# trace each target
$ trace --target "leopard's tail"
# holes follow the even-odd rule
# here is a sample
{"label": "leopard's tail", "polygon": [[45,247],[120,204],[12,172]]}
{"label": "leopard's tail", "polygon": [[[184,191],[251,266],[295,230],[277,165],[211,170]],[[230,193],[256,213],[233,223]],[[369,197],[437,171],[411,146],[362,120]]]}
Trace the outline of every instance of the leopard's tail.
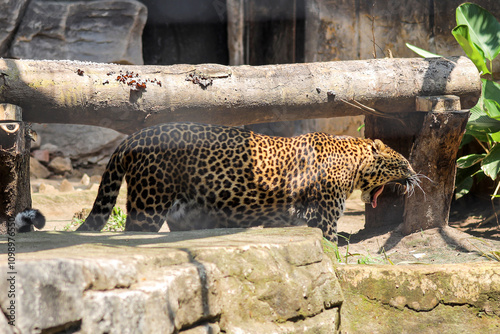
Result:
{"label": "leopard's tail", "polygon": [[42,229],[45,226],[46,220],[43,214],[39,210],[35,209],[26,209],[16,215],[15,220],[15,227],[18,233],[29,232],[33,231],[32,225],[38,229]]}
{"label": "leopard's tail", "polygon": [[96,198],[91,211],[84,223],[76,231],[100,231],[106,224],[116,202],[122,181],[125,173],[125,169],[122,165],[122,156],[119,152],[115,151],[111,157],[103,174]]}

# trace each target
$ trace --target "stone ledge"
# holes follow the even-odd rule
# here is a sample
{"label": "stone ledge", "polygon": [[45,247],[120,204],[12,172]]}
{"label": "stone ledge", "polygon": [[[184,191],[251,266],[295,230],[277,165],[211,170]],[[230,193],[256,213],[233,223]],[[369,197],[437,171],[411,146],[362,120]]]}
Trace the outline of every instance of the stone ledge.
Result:
{"label": "stone ledge", "polygon": [[443,334],[470,333],[500,333],[500,264],[493,262],[483,262],[481,263],[470,263],[438,265],[358,265],[338,266],[336,270],[345,298],[342,309],[342,328],[350,333],[376,332],[381,333],[439,333]]}
{"label": "stone ledge", "polygon": [[[302,227],[273,229],[227,229],[164,233],[104,233],[34,232],[16,236],[15,288],[16,298],[16,329],[21,333],[43,332],[48,333],[69,332],[84,333],[233,333],[337,333],[342,317],[342,330],[351,333],[397,333],[495,333],[500,331],[500,265],[492,262],[448,265],[396,266],[360,265],[334,266],[322,250],[320,230]],[[8,316],[8,280],[0,280],[0,307]],[[0,316],[0,333],[14,333],[5,316]],[[0,270],[8,274],[6,253],[0,255]],[[6,249],[7,238],[0,235],[0,244]]]}
{"label": "stone ledge", "polygon": [[[16,327],[22,334],[37,331],[57,332],[66,329],[81,333],[173,333],[178,331],[187,333],[250,332],[250,328],[276,333],[320,331],[324,333],[335,332],[339,325],[339,307],[342,302],[342,294],[331,262],[323,253],[321,243],[322,233],[316,229],[300,227],[275,229],[227,229],[165,233],[90,233],[36,232],[16,236]],[[0,305],[5,314],[10,301],[5,293],[0,293]],[[12,332],[4,317],[0,317],[0,329],[7,333]],[[8,272],[6,255],[2,253],[0,271]],[[8,282],[3,279],[0,284],[1,291],[8,291]],[[1,236],[0,243],[6,244],[6,238]]]}

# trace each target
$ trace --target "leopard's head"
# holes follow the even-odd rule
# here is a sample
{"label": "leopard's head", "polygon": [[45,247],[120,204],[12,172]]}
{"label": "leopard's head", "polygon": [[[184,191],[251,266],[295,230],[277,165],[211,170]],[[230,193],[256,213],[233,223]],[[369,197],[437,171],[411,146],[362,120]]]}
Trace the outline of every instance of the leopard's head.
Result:
{"label": "leopard's head", "polygon": [[367,139],[369,152],[367,157],[360,166],[358,186],[362,191],[361,199],[366,203],[370,203],[374,209],[377,205],[377,199],[382,192],[385,185],[392,183],[400,184],[406,193],[412,194],[414,190],[415,186],[419,187],[420,177],[413,169],[406,158],[377,139],[373,141]]}

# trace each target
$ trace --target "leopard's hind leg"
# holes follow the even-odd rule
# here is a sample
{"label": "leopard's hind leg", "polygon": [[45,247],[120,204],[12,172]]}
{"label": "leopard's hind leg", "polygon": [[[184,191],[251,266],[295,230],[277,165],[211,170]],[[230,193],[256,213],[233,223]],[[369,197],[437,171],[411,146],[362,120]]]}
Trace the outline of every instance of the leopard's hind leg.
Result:
{"label": "leopard's hind leg", "polygon": [[139,210],[132,208],[128,213],[125,225],[125,231],[157,232],[158,232],[165,221],[166,213],[165,211],[159,211],[154,209]]}
{"label": "leopard's hind leg", "polygon": [[120,162],[121,162],[120,154],[115,152],[110,159],[105,171],[102,176],[101,182],[99,187],[97,196],[92,209],[89,215],[85,221],[76,231],[100,231],[105,226],[115,204],[125,172]]}
{"label": "leopard's hind leg", "polygon": [[125,231],[158,232],[165,221],[167,213],[173,202],[173,199],[167,194],[158,193],[151,187],[137,195],[137,189],[132,189],[129,187],[127,191],[127,217],[125,225]]}

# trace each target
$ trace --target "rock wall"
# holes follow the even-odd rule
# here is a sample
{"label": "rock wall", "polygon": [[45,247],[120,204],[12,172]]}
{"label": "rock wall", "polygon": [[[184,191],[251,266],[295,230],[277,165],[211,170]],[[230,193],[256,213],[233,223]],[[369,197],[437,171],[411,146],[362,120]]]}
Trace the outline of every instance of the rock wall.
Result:
{"label": "rock wall", "polygon": [[440,333],[445,334],[468,333],[500,333],[500,266],[492,261],[488,263],[474,263],[441,265],[361,266],[344,266],[336,269],[345,299],[342,308],[342,329],[349,333]]}
{"label": "rock wall", "polygon": [[[500,328],[500,265],[491,262],[425,266],[353,265],[336,266],[328,254],[323,252],[321,230],[304,227],[269,229],[222,229],[164,233],[110,233],[38,232],[15,235],[13,254],[0,253],[0,309],[0,333],[182,333],[186,334],[203,333],[384,333],[497,333]],[[0,249],[7,249],[9,241],[6,236],[0,236]]]}
{"label": "rock wall", "polygon": [[0,52],[0,56],[6,56],[16,58],[43,59],[68,59],[108,63],[143,64],[142,49],[142,33],[147,17],[147,8],[139,2],[131,0],[75,1],[23,1],[1,0],[0,7],[7,20],[3,22],[4,26],[0,34]]}
{"label": "rock wall", "polygon": [[[3,312],[0,316],[0,333],[15,333],[4,315],[15,315],[15,328],[21,333],[45,332],[116,333],[336,333],[340,324],[340,306],[343,299],[332,262],[322,251],[320,230],[301,227],[286,229],[225,229],[158,234],[146,233],[88,233],[84,234],[70,233],[42,232],[19,235],[15,238],[16,247],[15,272],[11,281],[0,280],[0,305]],[[2,273],[13,272],[7,266],[7,254],[1,254],[0,269]],[[15,300],[15,312],[9,311],[11,300]],[[9,288],[16,294],[14,298],[7,297]],[[8,241],[4,237],[0,243]]]}
{"label": "rock wall", "polygon": [[[108,63],[133,64],[139,65],[144,64],[142,50],[142,34],[147,18],[147,7],[138,1],[127,0],[80,1],[76,0],[59,1],[37,0],[30,1],[24,0],[0,0],[0,56],[16,58],[39,59],[66,59]],[[125,136],[111,129],[76,125],[65,125],[53,124],[41,125],[35,124],[33,127],[41,139],[41,145],[53,145],[46,151],[54,156],[61,154],[81,163],[87,163],[89,156],[92,163],[104,159],[103,163],[116,146]]]}

